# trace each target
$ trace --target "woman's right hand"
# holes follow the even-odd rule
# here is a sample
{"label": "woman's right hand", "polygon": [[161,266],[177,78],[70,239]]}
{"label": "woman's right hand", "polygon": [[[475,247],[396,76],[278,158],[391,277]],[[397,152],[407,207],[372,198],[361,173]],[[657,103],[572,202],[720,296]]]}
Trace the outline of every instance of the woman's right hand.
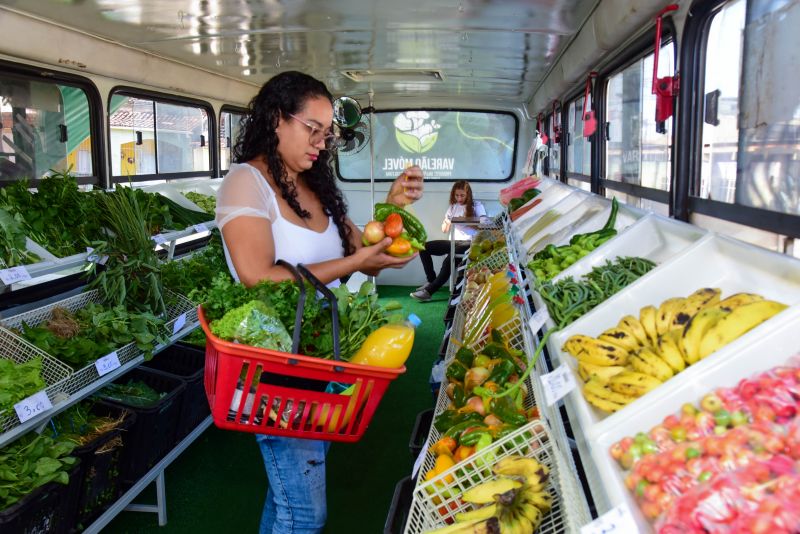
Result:
{"label": "woman's right hand", "polygon": [[388,236],[380,242],[374,245],[361,247],[352,255],[358,265],[357,270],[369,275],[374,276],[378,274],[382,269],[389,268],[402,268],[409,262],[416,257],[418,253],[404,257],[395,257],[390,255],[385,252],[386,248],[390,246],[393,240]]}

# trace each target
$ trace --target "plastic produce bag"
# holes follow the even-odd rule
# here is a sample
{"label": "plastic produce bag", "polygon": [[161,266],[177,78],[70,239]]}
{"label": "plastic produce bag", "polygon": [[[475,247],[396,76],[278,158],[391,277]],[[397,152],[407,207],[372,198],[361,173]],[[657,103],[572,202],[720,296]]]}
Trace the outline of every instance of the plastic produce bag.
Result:
{"label": "plastic produce bag", "polygon": [[290,352],[292,347],[292,341],[291,337],[275,312],[262,301],[254,300],[228,312],[220,319],[212,323],[211,328],[213,333],[223,339],[257,347],[286,352]]}

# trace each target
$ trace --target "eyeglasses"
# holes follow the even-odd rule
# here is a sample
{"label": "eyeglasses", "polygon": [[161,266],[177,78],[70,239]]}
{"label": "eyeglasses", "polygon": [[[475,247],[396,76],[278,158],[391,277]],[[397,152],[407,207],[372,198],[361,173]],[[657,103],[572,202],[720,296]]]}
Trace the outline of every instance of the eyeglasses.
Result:
{"label": "eyeglasses", "polygon": [[293,114],[289,113],[288,115],[310,129],[309,143],[313,146],[318,145],[320,141],[324,141],[325,147],[328,151],[336,148],[338,141],[337,136],[332,132],[321,128],[304,120]]}

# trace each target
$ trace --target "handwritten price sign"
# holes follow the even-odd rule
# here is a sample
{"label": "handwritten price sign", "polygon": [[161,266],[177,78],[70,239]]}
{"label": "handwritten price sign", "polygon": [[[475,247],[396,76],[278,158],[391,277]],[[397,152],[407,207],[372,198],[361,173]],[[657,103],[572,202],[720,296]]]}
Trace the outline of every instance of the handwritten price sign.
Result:
{"label": "handwritten price sign", "polygon": [[552,405],[556,403],[565,396],[577,386],[573,375],[567,364],[563,364],[550,373],[539,376],[542,383],[547,404]]}
{"label": "handwritten price sign", "polygon": [[7,286],[20,282],[30,280],[31,276],[24,266],[19,266],[0,270],[0,280]]}
{"label": "handwritten price sign", "polygon": [[21,423],[25,422],[39,414],[44,412],[52,408],[52,404],[45,391],[41,391],[15,404],[14,408]]}
{"label": "handwritten price sign", "polygon": [[581,534],[627,534],[640,531],[626,504],[620,504],[590,523],[581,527]]}
{"label": "handwritten price sign", "polygon": [[99,375],[102,376],[122,366],[119,360],[118,355],[115,351],[103,357],[96,360],[95,365]]}

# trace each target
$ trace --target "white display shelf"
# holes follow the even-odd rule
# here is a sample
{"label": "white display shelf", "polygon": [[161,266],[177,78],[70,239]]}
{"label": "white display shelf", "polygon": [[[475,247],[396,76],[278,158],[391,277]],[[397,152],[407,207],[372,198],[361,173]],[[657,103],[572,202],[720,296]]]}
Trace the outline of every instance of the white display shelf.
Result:
{"label": "white display shelf", "polygon": [[[722,289],[722,299],[739,292],[750,292],[791,305],[800,303],[800,261],[795,259],[716,234],[708,234],[671,260],[663,264],[607,300],[567,327],[553,334],[548,342],[551,358],[570,367],[578,380],[576,359],[560,349],[571,335],[579,333],[595,337],[606,329],[616,325],[620,318],[629,313],[638,317],[641,308],[648,305],[658,306],[664,300],[674,297],[685,297],[701,287],[714,287]],[[587,404],[579,388],[573,391],[567,396],[567,405],[576,415],[579,426],[589,439],[604,433],[654,403],[674,397],[676,387],[726,359],[739,346],[760,338],[769,331],[771,322],[782,316],[784,311],[703,360],[691,366],[659,387],[613,414],[606,414]]]}
{"label": "white display shelf", "polygon": [[744,336],[727,347],[723,358],[704,360],[705,366],[696,363],[697,371],[674,382],[668,395],[647,399],[640,409],[629,413],[592,440],[589,446],[592,459],[599,471],[608,500],[607,508],[597,510],[602,513],[622,503],[627,504],[639,526],[641,532],[652,532],[653,528],[640,511],[632,494],[626,488],[624,480],[626,474],[609,453],[610,447],[622,438],[641,432],[646,432],[663,421],[666,416],[679,413],[683,403],[698,404],[702,397],[720,387],[734,387],[739,381],[784,364],[800,352],[800,340],[797,335],[797,326],[800,322],[800,306],[796,306],[771,320],[761,328],[758,336]]}
{"label": "white display shelf", "polygon": [[[603,211],[606,206],[610,206],[610,202],[598,196],[575,192],[551,208],[559,216],[531,235],[526,236],[525,232],[520,232],[520,239],[523,248],[520,252],[520,259],[525,258],[525,263],[537,252],[549,245],[559,243],[577,233],[577,229],[581,227],[590,220]],[[524,250],[526,255],[521,254]]]}

